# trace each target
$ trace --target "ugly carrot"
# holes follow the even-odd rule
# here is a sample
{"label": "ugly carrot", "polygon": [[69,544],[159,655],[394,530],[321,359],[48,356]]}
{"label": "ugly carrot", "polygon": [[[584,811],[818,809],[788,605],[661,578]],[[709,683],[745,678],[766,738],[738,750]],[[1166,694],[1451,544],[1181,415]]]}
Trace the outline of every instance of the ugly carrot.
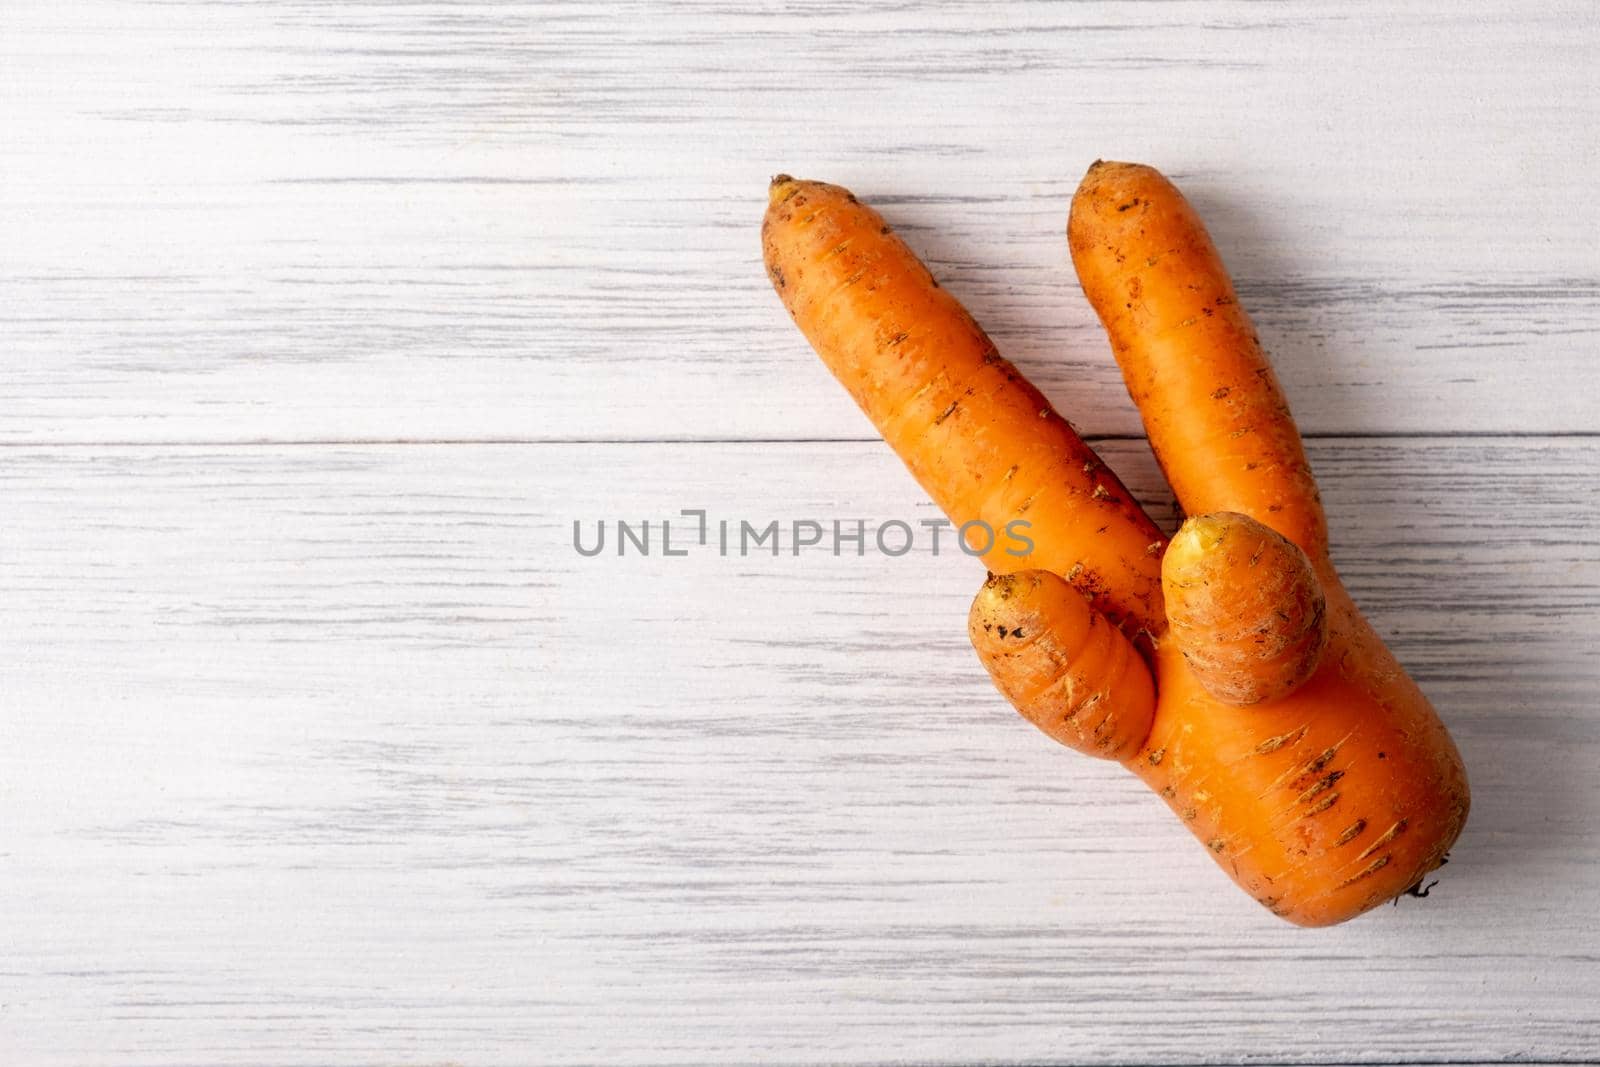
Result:
{"label": "ugly carrot", "polygon": [[[1148,639],[1158,684],[1157,707],[1142,740],[1118,742],[1124,761],[1169,803],[1230,875],[1273,912],[1305,926],[1342,921],[1407,888],[1438,863],[1465,821],[1469,800],[1459,755],[1429,705],[1357,613],[1327,560],[1325,523],[1297,432],[1242,311],[1226,311],[1230,329],[1173,338],[1206,316],[1191,294],[1208,291],[1212,317],[1231,306],[1232,287],[1194,214],[1164,179],[1139,192],[1146,213],[1139,224],[1117,228],[1131,195],[1100,204],[1099,195],[1126,190],[1087,179],[1074,208],[1073,251],[1090,300],[1102,314],[1136,290],[1152,308],[1108,327],[1165,469],[1190,512],[1234,510],[1269,525],[1305,551],[1325,595],[1328,643],[1314,674],[1291,694],[1242,709],[1209,694],[1168,635],[1160,585],[1163,538],[1089,449],[997,353],[980,329],[874,213],[838,187],[780,177],[773,184],[763,235],[768,274],[803,333],[936,501],[958,523],[977,517],[994,527],[1028,514],[1038,548],[1028,559],[991,561],[996,573],[1038,567],[1060,575],[1129,634]],[[1062,708],[1035,703],[1045,692],[1030,685],[1054,659],[1003,658],[973,635],[1000,688],[1051,735],[1073,743]],[[1029,610],[1030,625],[1066,638],[1079,604],[1042,597]],[[1196,408],[1196,398],[1224,401],[1237,392],[1234,406]],[[975,607],[975,617],[1002,618],[1004,607]],[[1204,473],[1209,462],[1218,464],[1216,487]]]}

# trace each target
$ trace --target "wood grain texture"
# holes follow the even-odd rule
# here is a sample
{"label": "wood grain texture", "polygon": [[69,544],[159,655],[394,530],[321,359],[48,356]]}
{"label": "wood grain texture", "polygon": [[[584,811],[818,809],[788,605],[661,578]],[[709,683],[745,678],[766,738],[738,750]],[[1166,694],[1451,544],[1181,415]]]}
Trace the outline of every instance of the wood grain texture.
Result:
{"label": "wood grain texture", "polygon": [[[498,1063],[1417,1062],[1587,1058],[1600,1022],[1597,664],[1591,647],[1600,617],[1600,443],[1578,439],[1315,442],[1338,558],[1358,599],[1444,713],[1474,774],[1474,817],[1433,894],[1329,931],[1285,928],[1230,886],[1160,803],[1121,771],[1052,746],[1001,704],[963,640],[961,621],[981,570],[961,555],[717,555],[717,519],[924,519],[934,512],[881,444],[10,448],[0,469],[5,610],[0,616],[0,873],[0,1047],[12,1063]],[[709,509],[712,544],[677,558],[576,554],[571,521],[674,516],[684,507]],[[1170,524],[1163,486],[1142,441],[1102,443],[1105,457]]]}
{"label": "wood grain texture", "polygon": [[724,3],[286,2],[9,0],[0,32],[0,442],[867,437],[870,431],[808,354],[766,287],[754,233],[774,170],[845,182],[883,208],[1013,357],[1093,433],[1137,432],[1103,341],[1070,271],[1062,234],[1069,195],[1094,157],[1148,159],[1179,178],[1214,229],[1307,427],[1313,433],[1600,431],[1600,241],[1591,176],[1600,166],[1600,22],[1589,3],[1367,4],[1018,3],[750,5]]}
{"label": "wood grain texture", "polygon": [[[1597,631],[1600,621],[1600,217],[1591,183],[1600,161],[1600,25],[1590,4],[947,3],[943,4],[521,3],[510,0],[8,0],[0,5],[0,1061],[9,1064],[1022,1063],[1448,1063],[1593,1059],[1600,1026]],[[932,520],[934,512],[788,324],[761,271],[756,228],[774,170],[843,181],[883,209],[1026,372],[1089,434],[1136,435],[1139,427],[1067,261],[1063,232],[1069,193],[1094,157],[1147,159],[1179,178],[1211,225],[1308,431],[1350,588],[1446,716],[1474,775],[1473,820],[1433,895],[1329,932],[1282,929],[1228,885],[1155,799],[1119,771],[1051,747],[998,702],[962,637],[976,564],[920,546],[909,555],[579,556],[570,524],[709,509],[713,519]],[[1172,512],[1142,441],[1107,440],[1100,449],[1165,520]]]}

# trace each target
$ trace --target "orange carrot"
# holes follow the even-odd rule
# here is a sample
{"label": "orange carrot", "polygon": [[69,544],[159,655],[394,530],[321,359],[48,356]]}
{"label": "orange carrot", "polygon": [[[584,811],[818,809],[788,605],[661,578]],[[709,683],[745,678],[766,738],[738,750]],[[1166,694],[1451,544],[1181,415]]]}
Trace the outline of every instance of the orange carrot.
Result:
{"label": "orange carrot", "polygon": [[[944,289],[878,214],[841,187],[779,176],[773,181],[762,236],[768,276],[801,331],[932,498],[956,524],[981,523],[998,536],[983,561],[995,574],[1040,567],[1064,576],[1100,611],[1131,634],[1160,620],[1159,532],[1117,479],[1030,383],[1021,377],[953,296]],[[999,536],[1012,522],[1022,522],[1035,551],[1025,556],[1009,554],[1019,543]],[[987,534],[976,526],[970,536],[982,548]]]}
{"label": "orange carrot", "polygon": [[1163,589],[1169,625],[1168,638],[1182,654],[1200,685],[1217,700],[1241,706],[1283,698],[1304,682],[1314,671],[1327,640],[1325,597],[1311,563],[1303,551],[1281,535],[1245,515],[1225,512],[1188,518],[1169,544],[1162,561]]}
{"label": "orange carrot", "polygon": [[[1139,713],[1118,716],[1116,753],[1177,811],[1226,872],[1272,911],[1304,926],[1343,921],[1405,890],[1440,862],[1466,819],[1469,797],[1460,758],[1433,710],[1356,611],[1327,558],[1325,522],[1297,431],[1208,237],[1182,197],[1153,170],[1108,164],[1093,169],[1074,203],[1070,239],[1085,291],[1104,320],[1163,467],[1188,512],[1236,511],[1276,530],[1306,553],[1325,596],[1328,639],[1318,667],[1294,693],[1250,707],[1233,706],[1208,693],[1168,632],[1160,582],[1164,538],[1082,441],[996,351],[982,331],[875,213],[840,188],[782,177],[774,181],[762,236],[768,273],[798,326],[932,497],[958,524],[979,519],[995,529],[1025,517],[1037,549],[1027,558],[987,557],[996,574],[1036,568],[1062,576],[1127,634],[1149,640],[1158,700],[1144,738],[1135,741]],[[1085,604],[1060,596],[1059,583],[1029,576],[1009,583],[1027,582],[1025,636],[1036,626],[1056,646],[1012,656],[983,626],[1019,609],[978,600],[974,643],[1004,692],[1041,728],[1069,744],[1084,740],[1067,726],[1071,697],[1052,704],[1038,684],[1059,661],[1082,655]],[[1142,676],[1107,654],[1103,688],[1136,709]]]}
{"label": "orange carrot", "polygon": [[1042,571],[1026,571],[1004,576],[990,575],[973,601],[969,617],[969,638],[997,687],[1023,716],[1052,738],[1069,747],[1101,758],[1124,759],[1133,754],[1148,734],[1155,706],[1153,682],[1146,664],[1126,636],[1089,607],[1083,597],[1056,575]]}

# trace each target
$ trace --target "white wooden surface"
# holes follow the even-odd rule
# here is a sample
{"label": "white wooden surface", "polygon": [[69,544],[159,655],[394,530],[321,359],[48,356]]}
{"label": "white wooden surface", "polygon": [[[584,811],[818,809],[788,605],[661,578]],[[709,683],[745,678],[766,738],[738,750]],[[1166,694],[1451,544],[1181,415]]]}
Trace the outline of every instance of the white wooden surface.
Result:
{"label": "white wooden surface", "polygon": [[[1600,397],[1599,18],[1593,4],[558,4],[6,0],[0,7],[0,1059],[9,1064],[1582,1062],[1600,1055],[1600,664]],[[1329,932],[1282,928],[1226,883],[1155,799],[1120,772],[1050,747],[998,703],[961,636],[976,566],[959,556],[578,557],[570,524],[710,508],[713,518],[927,519],[933,510],[805,348],[761,277],[756,237],[767,175],[780,169],[845,182],[882,206],[978,315],[1163,519],[1172,511],[1064,253],[1066,197],[1094,157],[1148,159],[1180,177],[1213,224],[1307,428],[1349,584],[1451,724],[1474,777],[1474,817],[1433,893]]]}

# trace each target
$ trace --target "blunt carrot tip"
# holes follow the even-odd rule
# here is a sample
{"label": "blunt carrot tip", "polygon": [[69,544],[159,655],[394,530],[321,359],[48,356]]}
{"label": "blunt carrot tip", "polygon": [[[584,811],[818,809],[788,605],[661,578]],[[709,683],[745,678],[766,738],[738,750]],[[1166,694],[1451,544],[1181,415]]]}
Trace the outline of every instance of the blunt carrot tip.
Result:
{"label": "blunt carrot tip", "polygon": [[796,179],[786,173],[779,173],[772,178],[769,187],[769,198],[775,201],[778,197],[778,193],[784,186],[795,183]]}

